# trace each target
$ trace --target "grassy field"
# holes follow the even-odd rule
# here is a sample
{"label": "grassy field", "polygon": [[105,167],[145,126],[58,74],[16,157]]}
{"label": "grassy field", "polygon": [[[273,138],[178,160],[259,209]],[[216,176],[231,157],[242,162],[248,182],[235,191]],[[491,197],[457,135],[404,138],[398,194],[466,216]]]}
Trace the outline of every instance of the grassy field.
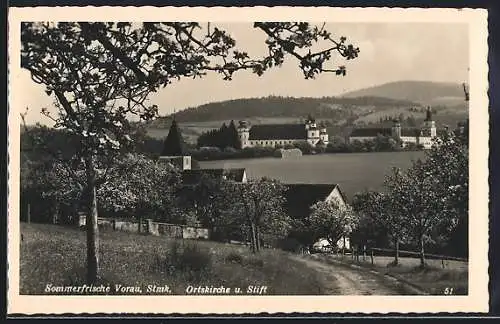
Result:
{"label": "grassy field", "polygon": [[[185,294],[186,286],[241,287],[244,295],[248,286],[268,286],[266,294],[291,295],[325,295],[323,279],[315,272],[302,263],[290,259],[288,253],[277,250],[266,250],[254,256],[247,247],[205,241],[179,241],[166,238],[121,232],[108,232],[102,231],[100,237],[101,284],[109,285],[114,289],[115,285],[134,286],[142,287],[138,294],[148,294],[147,285],[155,285],[161,287],[168,285],[173,294]],[[58,285],[84,285],[86,251],[85,232],[78,229],[53,225],[31,224],[21,223],[22,233],[20,267],[20,294],[43,294],[47,284]]]}
{"label": "grassy field", "polygon": [[445,261],[445,267],[443,270],[441,260],[426,260],[427,267],[423,269],[419,267],[421,261],[417,258],[407,257],[400,257],[399,260],[400,265],[396,267],[391,265],[394,258],[385,256],[375,256],[373,266],[369,255],[364,262],[362,256],[359,257],[359,262],[350,256],[322,255],[320,258],[327,262],[332,259],[349,264],[354,264],[376,270],[381,273],[390,275],[394,277],[399,278],[416,286],[432,295],[443,295],[446,289],[455,295],[467,295],[468,287],[468,263],[459,261]]}
{"label": "grassy field", "polygon": [[392,167],[409,168],[412,160],[425,157],[422,151],[412,152],[389,152],[332,154],[310,155],[287,159],[268,158],[233,160],[205,161],[199,163],[201,168],[246,168],[247,176],[251,179],[257,179],[265,176],[277,179],[285,183],[311,183],[324,184],[337,183],[349,199],[354,193],[366,189],[380,189],[383,183],[385,175],[389,173]]}

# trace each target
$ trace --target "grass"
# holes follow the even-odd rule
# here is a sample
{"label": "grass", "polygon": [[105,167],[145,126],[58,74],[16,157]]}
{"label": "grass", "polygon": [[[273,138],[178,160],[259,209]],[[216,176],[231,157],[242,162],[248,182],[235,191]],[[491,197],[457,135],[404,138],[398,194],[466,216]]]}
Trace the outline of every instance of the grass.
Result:
{"label": "grass", "polygon": [[446,289],[452,289],[454,295],[467,295],[468,289],[468,263],[459,261],[445,261],[445,268],[442,268],[441,260],[426,260],[426,268],[420,268],[420,261],[418,258],[404,257],[400,257],[398,266],[392,266],[394,258],[383,256],[375,256],[373,266],[369,255],[364,262],[361,255],[358,262],[349,255],[343,257],[335,255],[322,255],[321,259],[327,262],[332,259],[348,264],[353,264],[375,270],[383,274],[387,274],[402,280],[416,286],[431,295],[443,295]]}
{"label": "grass", "polygon": [[[247,247],[204,241],[183,241],[124,232],[102,231],[100,235],[100,257],[101,276],[100,283],[112,286],[112,291],[117,284],[142,287],[140,294],[147,294],[147,285],[163,286],[168,285],[173,294],[184,295],[187,286],[239,287],[245,292],[248,286],[267,286],[267,294],[282,295],[312,295],[325,294],[323,280],[314,270],[299,262],[290,259],[288,253],[277,250],[265,250],[254,256]],[[57,285],[84,285],[86,252],[85,232],[78,229],[53,225],[21,223],[22,232],[20,267],[20,294],[43,294],[47,284]]]}
{"label": "grass", "polygon": [[339,184],[342,191],[350,198],[357,192],[366,189],[381,190],[385,175],[389,173],[392,167],[407,168],[411,166],[411,160],[424,157],[424,152],[416,151],[414,152],[389,152],[307,155],[291,159],[266,158],[233,160],[209,161],[200,162],[200,168],[246,168],[247,177],[255,179],[265,176],[277,179],[285,183],[307,183],[328,184],[335,183]]}

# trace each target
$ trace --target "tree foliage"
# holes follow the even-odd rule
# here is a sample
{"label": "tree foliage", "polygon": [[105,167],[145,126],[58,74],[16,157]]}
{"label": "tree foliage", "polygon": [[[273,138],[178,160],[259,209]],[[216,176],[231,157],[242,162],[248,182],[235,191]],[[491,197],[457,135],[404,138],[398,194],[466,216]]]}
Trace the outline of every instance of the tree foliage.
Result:
{"label": "tree foliage", "polygon": [[411,167],[407,170],[394,169],[386,178],[384,186],[385,192],[367,192],[358,194],[353,203],[356,211],[375,220],[384,227],[394,243],[396,250],[396,264],[399,242],[411,244],[420,251],[421,266],[425,266],[425,251],[430,246],[434,246],[441,252],[446,251],[455,255],[466,256],[468,247],[466,243],[468,239],[468,132],[466,123],[463,129],[452,132],[443,133],[435,139],[432,148],[425,153],[425,158],[414,161]]}
{"label": "tree foliage", "polygon": [[161,155],[164,156],[182,156],[186,154],[186,146],[183,140],[182,135],[177,123],[174,118],[171,125],[169,132],[165,140],[163,148]]}
{"label": "tree foliage", "polygon": [[286,236],[291,228],[291,219],[284,211],[283,205],[284,203],[284,195],[286,188],[281,183],[276,180],[261,178],[263,179],[250,181],[247,183],[237,184],[233,187],[239,198],[236,202],[235,206],[241,215],[244,215],[246,229],[249,233],[253,251],[256,252],[260,250],[266,238],[278,239]]}
{"label": "tree foliage", "polygon": [[334,201],[320,201],[311,206],[311,214],[309,217],[309,222],[313,235],[314,241],[318,241],[320,239],[327,239],[331,246],[336,247],[339,240],[343,237],[347,237],[354,229],[357,222],[357,218],[350,206],[342,206]]}
{"label": "tree foliage", "polygon": [[241,144],[239,139],[237,130],[233,120],[232,119],[228,127],[224,124],[218,129],[214,129],[204,132],[198,137],[197,144],[198,147],[216,147],[222,150],[228,148],[241,149]]}

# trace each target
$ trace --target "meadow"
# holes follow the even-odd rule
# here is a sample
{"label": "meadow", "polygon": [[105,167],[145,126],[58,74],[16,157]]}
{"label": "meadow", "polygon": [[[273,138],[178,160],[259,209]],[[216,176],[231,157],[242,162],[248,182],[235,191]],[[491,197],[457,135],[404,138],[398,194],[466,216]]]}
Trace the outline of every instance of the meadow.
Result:
{"label": "meadow", "polygon": [[421,151],[406,151],[404,152],[345,153],[333,154],[307,155],[299,157],[283,159],[277,158],[239,159],[231,160],[205,161],[199,162],[201,169],[222,168],[246,168],[248,179],[258,179],[262,177],[269,177],[280,180],[284,183],[338,184],[349,200],[357,192],[367,189],[381,190],[386,175],[391,172],[391,167],[397,167],[405,169],[411,166],[413,160],[424,158],[425,154]]}
{"label": "meadow", "polygon": [[[256,255],[252,254],[249,247],[206,241],[176,240],[165,237],[113,231],[101,231],[99,235],[99,255],[102,277],[98,284],[109,285],[114,289],[116,285],[142,287],[141,291],[134,294],[148,294],[147,289],[148,285],[155,285],[160,288],[168,285],[173,294],[185,294],[187,286],[239,287],[244,291],[250,286],[268,286],[266,294],[291,295],[318,295],[325,294],[325,279],[319,276],[314,269],[308,268],[305,264],[289,258],[289,253],[279,250],[265,250]],[[85,231],[76,228],[54,225],[21,223],[21,232],[23,238],[20,242],[20,294],[43,295],[48,283],[57,286],[69,285],[76,286],[85,284],[85,270],[86,250]]]}

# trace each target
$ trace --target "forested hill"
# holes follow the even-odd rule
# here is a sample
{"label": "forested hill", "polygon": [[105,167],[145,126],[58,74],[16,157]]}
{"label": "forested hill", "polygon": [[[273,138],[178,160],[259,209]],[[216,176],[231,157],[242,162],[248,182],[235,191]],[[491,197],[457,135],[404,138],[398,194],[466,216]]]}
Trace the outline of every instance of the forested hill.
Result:
{"label": "forested hill", "polygon": [[262,117],[288,117],[303,118],[310,114],[318,118],[339,119],[343,119],[357,110],[358,108],[364,110],[383,110],[400,107],[418,107],[420,104],[406,100],[397,100],[379,97],[371,96],[352,98],[322,97],[324,98],[300,98],[271,96],[262,98],[240,99],[210,103],[199,106],[186,109],[176,113],[176,119],[180,122],[204,122],[214,120],[237,120],[249,118],[257,116]]}
{"label": "forested hill", "polygon": [[398,81],[383,84],[354,91],[343,94],[342,97],[349,98],[354,98],[368,96],[376,96],[390,98],[396,100],[405,100],[417,102],[423,105],[440,106],[448,106],[465,105],[464,98],[463,84],[444,82],[416,81]]}

